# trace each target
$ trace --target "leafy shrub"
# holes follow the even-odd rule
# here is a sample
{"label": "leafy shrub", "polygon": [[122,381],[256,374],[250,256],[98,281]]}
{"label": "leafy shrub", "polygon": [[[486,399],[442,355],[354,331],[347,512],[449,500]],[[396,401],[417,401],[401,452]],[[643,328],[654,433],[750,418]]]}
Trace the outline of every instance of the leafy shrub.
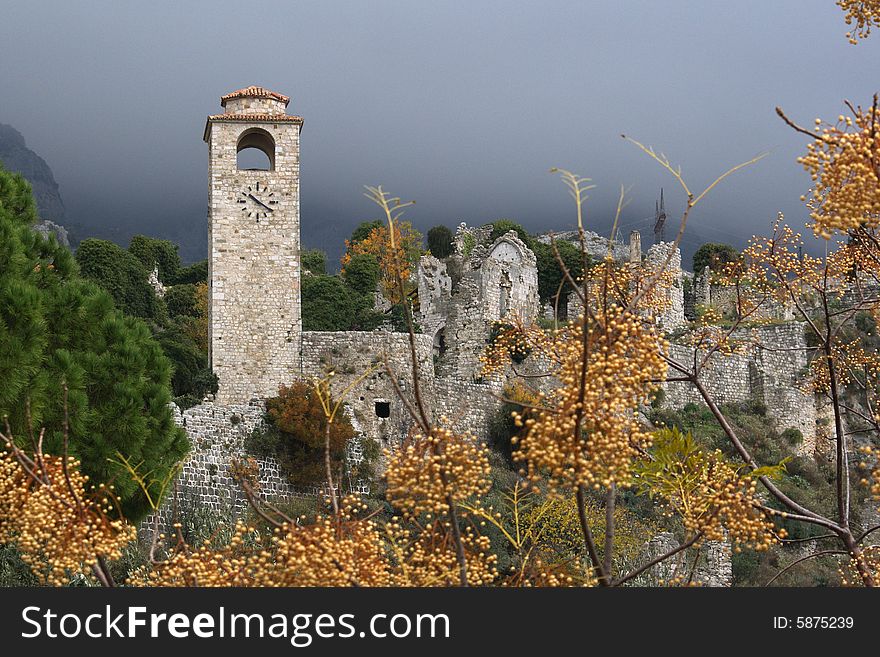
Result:
{"label": "leafy shrub", "polygon": [[307,331],[341,331],[350,330],[354,319],[360,316],[369,304],[365,298],[350,287],[338,276],[314,275],[301,278],[303,329]]}
{"label": "leafy shrub", "polygon": [[192,284],[178,284],[167,289],[164,299],[168,313],[173,318],[181,316],[197,317],[200,312],[197,301],[196,286]]}
{"label": "leafy shrub", "polygon": [[465,233],[463,237],[463,254],[466,258],[470,255],[476,245],[476,240],[474,236],[470,233]]}
{"label": "leafy shrub", "polygon": [[[255,430],[246,441],[245,448],[254,455],[276,458],[291,484],[298,487],[320,486],[326,481],[325,448],[327,421],[320,399],[312,385],[298,381],[289,386],[282,386],[277,397],[267,400],[265,425]],[[335,475],[340,471],[348,442],[354,435],[354,428],[344,415],[338,413],[330,428],[329,435],[331,467]],[[336,402],[331,399],[331,408]]]}
{"label": "leafy shrub", "polygon": [[131,240],[127,250],[138,259],[149,273],[157,266],[159,280],[167,285],[175,284],[180,274],[181,262],[178,250],[178,246],[170,241],[152,238],[142,235],[135,235]]}
{"label": "leafy shrub", "polygon": [[696,251],[693,257],[693,272],[697,274],[701,273],[707,266],[717,273],[721,271],[725,264],[736,261],[740,258],[740,254],[735,248],[728,244],[718,243],[705,243]]}
{"label": "leafy shrub", "polygon": [[363,253],[364,254],[354,254],[346,265],[344,273],[344,282],[356,292],[362,295],[370,295],[374,294],[381,276],[380,268],[378,260],[374,255]]}
{"label": "leafy shrub", "polygon": [[[565,277],[551,245],[539,242],[535,242],[531,247],[536,256],[538,272],[538,289],[541,300],[545,302],[555,299],[558,291],[561,295],[560,305],[564,305],[564,301],[573,290],[569,282],[564,282]],[[583,264],[584,260],[579,247],[571,242],[563,240],[557,240],[555,245],[560,257],[574,280],[583,275]],[[591,260],[587,254],[587,264],[589,267]]]}
{"label": "leafy shrub", "polygon": [[368,238],[375,228],[382,229],[385,225],[383,221],[379,220],[361,222],[354,230],[348,242],[352,246]]}
{"label": "leafy shrub", "polygon": [[530,248],[534,245],[534,240],[524,228],[519,224],[507,219],[500,219],[492,222],[492,230],[490,236],[490,240],[494,242],[495,240],[512,230],[516,232],[521,241]]}
{"label": "leafy shrub", "polygon": [[156,337],[165,354],[172,361],[173,371],[171,381],[176,403],[183,409],[200,403],[206,395],[216,393],[218,388],[218,378],[211,370],[208,363],[208,355],[187,332],[186,326],[181,323],[173,323],[158,333]]}
{"label": "leafy shrub", "polygon": [[801,431],[795,428],[788,428],[782,432],[781,436],[789,445],[794,446],[801,444],[803,441],[803,435]]}
{"label": "leafy shrub", "polygon": [[180,269],[177,278],[169,283],[173,285],[178,284],[190,284],[207,283],[208,277],[208,261],[205,259]]}

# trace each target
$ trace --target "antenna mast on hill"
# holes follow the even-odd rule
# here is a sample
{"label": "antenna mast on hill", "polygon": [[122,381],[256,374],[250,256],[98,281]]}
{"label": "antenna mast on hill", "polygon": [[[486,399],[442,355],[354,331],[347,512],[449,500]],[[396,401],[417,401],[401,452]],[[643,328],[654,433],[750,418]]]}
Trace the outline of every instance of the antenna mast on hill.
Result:
{"label": "antenna mast on hill", "polygon": [[659,204],[655,202],[655,215],[654,238],[654,244],[665,241],[665,226],[666,216],[664,200],[663,189],[661,188]]}

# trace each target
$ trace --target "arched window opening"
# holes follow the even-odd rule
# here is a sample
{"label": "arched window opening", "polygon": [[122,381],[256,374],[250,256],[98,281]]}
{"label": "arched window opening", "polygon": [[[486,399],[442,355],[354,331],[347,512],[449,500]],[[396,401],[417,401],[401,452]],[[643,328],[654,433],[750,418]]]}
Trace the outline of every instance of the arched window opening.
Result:
{"label": "arched window opening", "polygon": [[242,170],[252,170],[273,171],[275,167],[275,142],[271,135],[263,129],[253,128],[244,132],[239,138],[237,146],[237,169]]}

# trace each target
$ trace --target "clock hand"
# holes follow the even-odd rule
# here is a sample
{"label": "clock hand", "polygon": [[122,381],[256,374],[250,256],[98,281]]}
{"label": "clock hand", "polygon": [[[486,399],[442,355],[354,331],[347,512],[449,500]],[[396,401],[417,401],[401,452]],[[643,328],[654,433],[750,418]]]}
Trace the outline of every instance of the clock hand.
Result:
{"label": "clock hand", "polygon": [[252,194],[248,194],[249,197],[263,207],[270,212],[271,212],[275,211],[271,208],[270,208],[265,204],[258,199]]}

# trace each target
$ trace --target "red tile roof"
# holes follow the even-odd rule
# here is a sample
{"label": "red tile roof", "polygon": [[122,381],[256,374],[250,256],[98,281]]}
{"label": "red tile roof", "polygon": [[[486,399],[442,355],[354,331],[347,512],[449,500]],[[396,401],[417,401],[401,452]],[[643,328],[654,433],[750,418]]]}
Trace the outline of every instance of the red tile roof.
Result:
{"label": "red tile roof", "polygon": [[208,115],[203,136],[204,141],[208,142],[209,138],[210,127],[213,122],[229,122],[252,123],[295,123],[303,126],[303,118],[299,116],[283,114],[261,114],[223,113],[225,114]]}
{"label": "red tile roof", "polygon": [[208,115],[208,121],[246,122],[268,122],[273,123],[288,122],[303,123],[303,118],[299,116],[283,114],[257,114],[235,113],[223,113],[225,114]]}
{"label": "red tile roof", "polygon": [[221,105],[225,107],[227,101],[234,98],[251,97],[270,98],[282,102],[286,107],[289,103],[290,97],[266,89],[258,86],[253,85],[232,92],[221,97]]}

